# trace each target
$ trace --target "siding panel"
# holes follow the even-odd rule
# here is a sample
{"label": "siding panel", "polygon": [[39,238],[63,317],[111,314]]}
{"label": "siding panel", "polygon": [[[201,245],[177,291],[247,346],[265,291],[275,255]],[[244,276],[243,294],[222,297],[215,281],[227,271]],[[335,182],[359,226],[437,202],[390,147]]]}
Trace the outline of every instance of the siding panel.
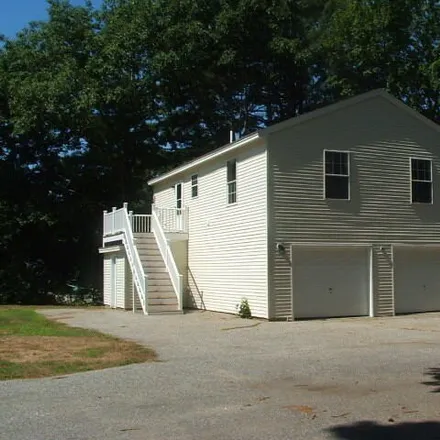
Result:
{"label": "siding panel", "polygon": [[[299,242],[323,242],[383,244],[386,252],[382,255],[375,246],[374,257],[375,266],[374,281],[375,313],[379,315],[393,314],[392,266],[389,259],[390,244],[402,242],[425,242],[440,241],[440,212],[438,203],[440,199],[439,158],[440,136],[436,131],[382,97],[375,97],[368,100],[271,135],[269,139],[270,210],[270,260],[271,317],[282,318],[291,316],[290,283],[290,255],[280,256],[273,251],[276,242],[290,243]],[[350,150],[351,182],[351,201],[324,200],[323,195],[323,149]],[[410,200],[410,181],[409,156],[415,156],[433,159],[434,185],[434,205],[411,205]]]}
{"label": "siding panel", "polygon": [[125,256],[119,255],[116,259],[116,308],[125,308],[125,282],[126,284],[125,277]]}
{"label": "siding panel", "polygon": [[109,306],[110,306],[111,298],[111,281],[112,259],[110,255],[105,255],[104,253],[103,262],[103,304]]}
{"label": "siding panel", "polygon": [[[230,313],[236,313],[236,306],[244,296],[248,299],[253,315],[259,317],[268,317],[267,232],[267,167],[265,146],[261,145],[249,150],[244,149],[236,156],[225,157],[197,171],[193,171],[183,178],[183,205],[189,207],[188,278],[189,293],[187,299],[188,306],[198,308]],[[227,205],[226,161],[234,157],[237,159],[237,204]],[[155,188],[155,204],[159,207],[175,207],[174,191],[171,185],[179,181],[177,180]],[[199,192],[198,197],[191,198],[191,176],[198,172]]]}

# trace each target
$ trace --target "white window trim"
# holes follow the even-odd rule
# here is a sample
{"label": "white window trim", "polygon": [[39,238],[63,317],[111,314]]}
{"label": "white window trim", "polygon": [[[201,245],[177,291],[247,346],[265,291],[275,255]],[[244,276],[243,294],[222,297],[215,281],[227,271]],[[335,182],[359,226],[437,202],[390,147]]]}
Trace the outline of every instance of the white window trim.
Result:
{"label": "white window trim", "polygon": [[[351,201],[351,152],[347,150],[325,149],[323,151],[323,200],[346,201]],[[348,177],[348,199],[338,199],[326,198],[326,176],[339,176]],[[348,174],[326,174],[326,165],[325,158],[326,152],[344,153],[348,155],[347,156]]]}
{"label": "white window trim", "polygon": [[[199,174],[197,173],[193,173],[190,178],[191,186],[191,198],[193,199],[197,199],[199,195]],[[193,188],[196,187],[197,187],[197,195],[195,196],[193,196]],[[193,177],[195,177],[197,178],[197,182],[194,186],[193,181]]]}
{"label": "white window trim", "polygon": [[[411,156],[409,159],[409,174],[410,180],[409,178],[410,194],[410,204],[421,205],[432,205],[434,201],[434,196],[433,191],[434,187],[433,180],[433,162],[432,158],[427,158],[415,156]],[[420,182],[431,183],[431,202],[429,203],[417,202],[413,202],[412,183],[414,182]],[[431,180],[413,180],[412,175],[412,160],[419,160],[428,161],[430,162],[430,166]]]}
{"label": "white window trim", "polygon": [[[238,162],[236,158],[234,158],[226,161],[226,181],[227,185],[226,186],[226,198],[227,206],[233,206],[237,204],[238,200],[237,196],[238,192],[237,187],[237,166]],[[228,162],[232,161],[235,160],[235,180],[228,181]],[[235,183],[235,201],[233,202],[229,202],[229,190],[230,184],[232,184]]]}

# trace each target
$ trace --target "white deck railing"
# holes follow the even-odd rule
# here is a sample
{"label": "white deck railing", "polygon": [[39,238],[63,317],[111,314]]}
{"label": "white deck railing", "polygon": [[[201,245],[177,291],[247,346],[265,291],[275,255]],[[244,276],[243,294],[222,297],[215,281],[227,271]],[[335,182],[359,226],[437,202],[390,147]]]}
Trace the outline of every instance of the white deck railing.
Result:
{"label": "white deck railing", "polygon": [[161,226],[165,232],[188,233],[188,208],[179,209],[177,208],[159,208],[153,205],[153,210],[156,214]]}
{"label": "white deck railing", "polygon": [[130,214],[131,221],[133,233],[150,233],[151,231],[151,215],[135,214],[137,215]]}
{"label": "white deck railing", "polygon": [[179,273],[174,257],[167,240],[165,234],[161,221],[157,213],[157,209],[153,209],[151,220],[151,229],[154,235],[169,275],[178,300],[178,304],[179,310],[182,310],[183,302],[183,276]]}
{"label": "white deck railing", "polygon": [[111,212],[104,211],[103,220],[103,230],[104,242],[109,242],[121,239],[125,248],[130,267],[132,272],[134,284],[144,313],[148,314],[147,305],[147,297],[148,279],[145,273],[136,247],[134,243],[134,239],[129,214],[127,210],[127,205],[125,202],[123,208],[119,209],[114,208]]}

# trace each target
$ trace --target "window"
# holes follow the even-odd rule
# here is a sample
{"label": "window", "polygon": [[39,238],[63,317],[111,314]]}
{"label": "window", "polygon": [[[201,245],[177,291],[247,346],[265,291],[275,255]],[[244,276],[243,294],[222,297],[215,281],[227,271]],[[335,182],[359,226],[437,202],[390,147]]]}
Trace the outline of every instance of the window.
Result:
{"label": "window", "polygon": [[192,198],[194,198],[198,196],[198,176],[199,175],[195,174],[191,176],[191,194]]}
{"label": "window", "polygon": [[228,203],[231,204],[236,203],[237,199],[236,175],[236,159],[234,159],[227,162],[227,179],[228,199]]}
{"label": "window", "polygon": [[175,185],[175,191],[176,203],[177,213],[180,214],[180,210],[182,209],[182,185],[183,184],[179,183]]}
{"label": "window", "polygon": [[350,200],[350,192],[349,187],[350,183],[349,152],[331,151],[324,151],[324,162],[325,180],[324,184],[325,186],[324,191],[326,199],[335,199]]}
{"label": "window", "polygon": [[412,203],[432,203],[433,198],[432,177],[432,161],[425,159],[417,159],[411,158],[411,197]]}

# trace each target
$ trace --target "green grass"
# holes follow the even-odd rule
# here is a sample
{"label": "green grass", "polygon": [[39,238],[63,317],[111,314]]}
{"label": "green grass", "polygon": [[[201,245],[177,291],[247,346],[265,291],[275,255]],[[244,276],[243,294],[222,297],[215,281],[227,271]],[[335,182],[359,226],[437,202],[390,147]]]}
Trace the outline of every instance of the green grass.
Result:
{"label": "green grass", "polygon": [[12,308],[0,310],[0,335],[35,336],[68,336],[72,337],[79,336],[88,336],[98,334],[96,331],[72,327],[66,325],[55,321],[50,320],[31,309],[25,308]]}
{"label": "green grass", "polygon": [[0,380],[43,377],[66,374],[156,360],[156,355],[154,351],[133,342],[122,340],[96,331],[72,327],[65,324],[48,319],[30,308],[10,307],[1,307],[0,312]]}

